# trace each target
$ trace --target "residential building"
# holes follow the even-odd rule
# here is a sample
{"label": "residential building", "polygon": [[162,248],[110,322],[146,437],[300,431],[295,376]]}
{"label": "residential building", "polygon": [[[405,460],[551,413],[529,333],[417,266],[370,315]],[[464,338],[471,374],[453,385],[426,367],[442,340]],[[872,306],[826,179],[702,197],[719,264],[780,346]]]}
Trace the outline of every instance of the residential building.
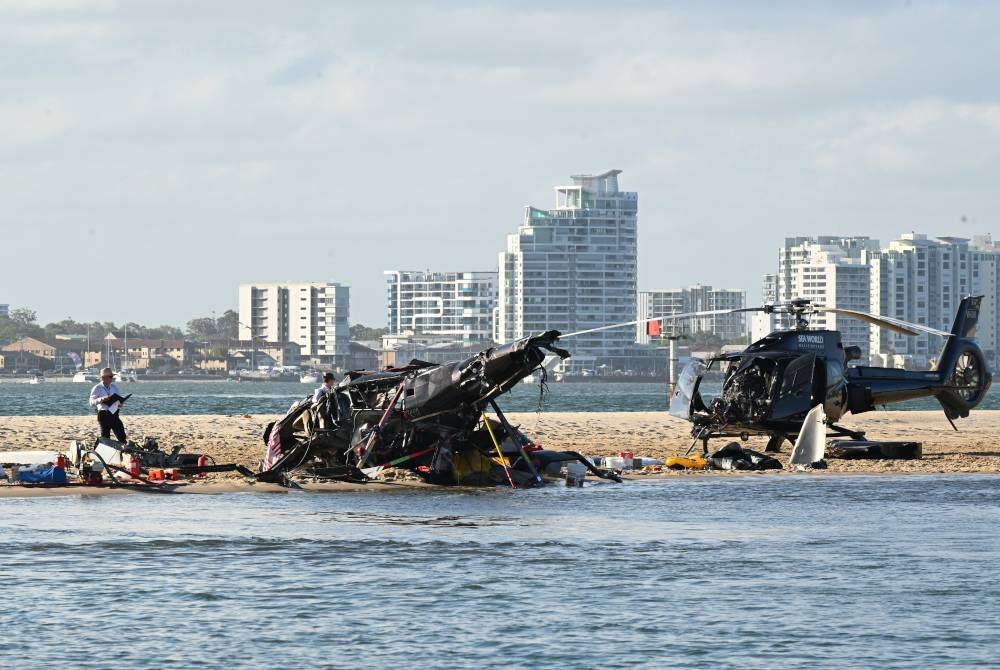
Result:
{"label": "residential building", "polygon": [[[833,252],[839,250],[839,258],[846,262],[852,259],[861,260],[865,252],[877,252],[879,248],[879,241],[865,236],[819,236],[817,237],[791,237],[786,239],[778,254],[778,271],[775,283],[775,297],[777,303],[787,303],[796,298],[806,296],[795,293],[800,287],[795,284],[796,268],[804,264],[808,264],[818,250]],[[794,321],[786,315],[779,315],[776,320],[779,327],[792,327]]]}
{"label": "residential building", "polygon": [[778,274],[766,274],[762,276],[761,291],[761,305],[777,302],[778,290]]}
{"label": "residential building", "polygon": [[[553,329],[568,333],[635,320],[637,301],[637,193],[619,190],[619,170],[612,170],[598,175],[575,175],[570,185],[555,187],[556,202],[552,210],[526,206],[523,220],[517,232],[508,236],[506,250],[499,254],[499,293],[497,339],[504,344],[529,335]],[[635,341],[633,328],[624,327],[581,335],[573,340],[574,361],[620,355]]]}
{"label": "residential building", "polygon": [[[967,238],[945,237],[930,239],[924,234],[906,233],[871,259],[871,300],[873,312],[950,332],[960,300],[968,294],[984,295],[976,335],[978,341],[991,364],[995,363],[998,346],[998,292],[997,276],[1000,251],[987,236],[977,238],[972,245]],[[944,345],[944,338],[925,334],[909,337],[881,329],[871,329],[871,348],[876,361],[881,364],[923,368],[933,364]]]}
{"label": "residential building", "polygon": [[349,342],[350,355],[346,369],[351,370],[376,370],[380,369],[380,350],[360,342],[354,341]]}
{"label": "residential building", "polygon": [[387,323],[390,336],[408,333],[446,336],[457,342],[478,343],[493,341],[494,329],[493,321],[497,298],[497,272],[487,271],[452,272],[404,271],[395,270],[383,272],[387,277]]}
{"label": "residential building", "polygon": [[[749,312],[749,336],[750,342],[756,342],[776,330],[778,325],[777,315],[769,313],[760,312]],[[762,276],[760,306],[777,303],[778,287],[778,274],[766,274]]]}
{"label": "residential building", "polygon": [[86,347],[84,343],[66,340],[52,340],[30,337],[25,337],[0,348],[0,352],[3,356],[3,362],[0,367],[11,369],[29,367],[44,370],[51,370],[56,368],[75,369],[74,357],[80,357]]}
{"label": "residential building", "polygon": [[256,355],[263,354],[261,361],[274,361],[273,365],[287,367],[299,365],[301,357],[302,346],[297,343],[287,341],[279,342],[255,339],[235,340],[226,343],[228,358],[236,358],[247,362],[246,368],[257,367]]}
{"label": "residential building", "polygon": [[[977,331],[977,339],[991,365],[997,365],[1000,348],[1000,246],[987,235],[974,238],[936,237],[911,232],[902,235],[883,249],[875,240],[865,237],[788,238],[779,253],[779,268],[775,292],[780,303],[798,297],[810,298],[813,303],[884,315],[949,332],[962,296],[984,295]],[[844,316],[827,313],[814,315],[809,319],[813,327],[836,328],[842,332],[845,345],[862,346],[862,361],[878,365],[924,369],[933,366],[944,344],[944,338],[925,334],[905,336]],[[776,326],[790,327],[786,318]],[[754,337],[765,328],[754,327]]]}
{"label": "residential building", "polygon": [[[879,250],[879,241],[865,236],[821,236],[787,238],[778,255],[778,271],[775,283],[775,294],[778,303],[786,303],[796,298],[807,298],[817,305],[850,309],[866,312],[870,311],[870,283],[868,258]],[[811,327],[841,330],[844,344],[860,346],[862,350],[862,361],[867,362],[869,354],[869,329],[866,323],[832,313],[821,313],[810,316]],[[795,320],[788,315],[776,315],[775,328],[792,328]],[[758,323],[757,335],[763,327]]]}
{"label": "residential building", "polygon": [[182,340],[148,339],[136,339],[120,340],[111,336],[110,340],[105,340],[105,346],[110,352],[114,367],[122,367],[127,366],[139,370],[167,366],[188,367],[194,364],[196,347],[195,343]]}
{"label": "residential building", "polygon": [[[686,288],[660,289],[640,292],[638,307],[639,319],[704,311],[743,309],[746,305],[746,292],[741,289],[715,289],[711,286],[697,284]],[[718,314],[680,320],[664,322],[664,332],[683,333],[705,332],[714,334],[726,341],[742,338],[747,335],[745,313],[730,314]],[[645,323],[639,323],[635,334],[637,343],[646,344],[650,342]]]}
{"label": "residential building", "polygon": [[337,283],[303,282],[275,284],[248,284],[239,286],[239,337],[246,340],[259,339],[274,342],[293,342],[300,345],[303,360],[316,365],[343,365],[349,355],[349,287]]}

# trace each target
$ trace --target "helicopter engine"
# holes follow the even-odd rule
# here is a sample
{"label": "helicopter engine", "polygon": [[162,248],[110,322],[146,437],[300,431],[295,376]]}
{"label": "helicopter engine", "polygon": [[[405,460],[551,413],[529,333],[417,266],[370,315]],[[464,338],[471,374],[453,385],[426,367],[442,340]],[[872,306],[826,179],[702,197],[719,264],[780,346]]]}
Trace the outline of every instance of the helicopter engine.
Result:
{"label": "helicopter engine", "polygon": [[718,411],[731,421],[746,422],[756,422],[766,419],[770,413],[774,387],[776,380],[774,361],[763,358],[755,358],[747,364],[740,365],[725,381],[721,398],[717,399]]}

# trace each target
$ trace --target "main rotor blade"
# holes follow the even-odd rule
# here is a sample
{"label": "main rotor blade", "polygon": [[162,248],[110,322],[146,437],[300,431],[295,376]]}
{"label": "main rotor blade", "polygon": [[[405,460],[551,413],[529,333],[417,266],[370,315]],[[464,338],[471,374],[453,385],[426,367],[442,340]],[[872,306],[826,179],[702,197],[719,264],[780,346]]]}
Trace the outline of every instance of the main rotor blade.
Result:
{"label": "main rotor blade", "polygon": [[952,333],[890,317],[876,315],[849,309],[814,306],[815,311],[836,313],[858,319],[907,336],[916,336],[920,332],[947,337],[952,335]]}
{"label": "main rotor blade", "polygon": [[734,313],[743,310],[727,309],[725,310],[713,310],[685,313],[681,313],[643,319],[593,328],[560,335],[559,340],[580,335],[623,327],[648,323],[656,321],[673,320]]}

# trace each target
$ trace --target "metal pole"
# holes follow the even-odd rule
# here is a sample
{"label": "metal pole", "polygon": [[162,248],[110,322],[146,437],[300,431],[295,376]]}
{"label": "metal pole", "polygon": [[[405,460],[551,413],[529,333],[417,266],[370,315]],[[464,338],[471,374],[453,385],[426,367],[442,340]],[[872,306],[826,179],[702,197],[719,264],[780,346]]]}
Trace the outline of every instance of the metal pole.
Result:
{"label": "metal pole", "polygon": [[669,355],[668,390],[668,404],[675,391],[676,385],[676,365],[677,361],[676,348],[676,336],[669,336]]}

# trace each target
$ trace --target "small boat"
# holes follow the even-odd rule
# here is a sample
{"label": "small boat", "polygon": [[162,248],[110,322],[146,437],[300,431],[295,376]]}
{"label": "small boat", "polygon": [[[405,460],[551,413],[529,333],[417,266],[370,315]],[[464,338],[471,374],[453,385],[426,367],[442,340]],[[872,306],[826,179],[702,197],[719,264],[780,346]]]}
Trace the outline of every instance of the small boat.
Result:
{"label": "small boat", "polygon": [[136,371],[131,368],[124,368],[115,374],[114,380],[116,383],[133,382],[138,381]]}
{"label": "small boat", "polygon": [[316,373],[304,373],[300,376],[299,381],[304,384],[318,384],[320,381],[320,376]]}
{"label": "small boat", "polygon": [[74,374],[71,380],[74,383],[97,383],[99,380],[99,376],[93,372],[85,370],[81,370]]}
{"label": "small boat", "polygon": [[33,375],[23,382],[25,383],[32,384],[37,384],[44,383],[45,379],[42,375]]}

